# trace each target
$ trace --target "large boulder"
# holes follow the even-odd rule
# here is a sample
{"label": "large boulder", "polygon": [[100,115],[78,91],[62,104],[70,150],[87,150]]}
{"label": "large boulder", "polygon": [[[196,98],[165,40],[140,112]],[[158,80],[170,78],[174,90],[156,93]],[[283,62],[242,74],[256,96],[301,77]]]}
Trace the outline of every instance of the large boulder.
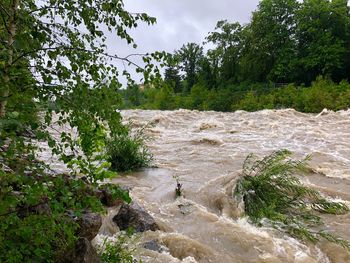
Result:
{"label": "large boulder", "polygon": [[155,221],[153,217],[137,204],[133,202],[131,205],[125,204],[122,205],[117,215],[112,220],[116,223],[120,230],[125,230],[131,228],[136,232],[142,232],[150,230],[153,231],[159,230],[159,228]]}
{"label": "large boulder", "polygon": [[81,217],[77,219],[77,223],[79,224],[78,236],[84,238],[88,238],[86,239],[91,240],[97,235],[102,224],[102,219],[101,215],[96,213],[86,212]]}
{"label": "large boulder", "polygon": [[65,258],[64,258],[62,262],[69,263],[102,263],[95,249],[87,238],[80,238],[77,242],[74,249],[70,254],[69,252]]}

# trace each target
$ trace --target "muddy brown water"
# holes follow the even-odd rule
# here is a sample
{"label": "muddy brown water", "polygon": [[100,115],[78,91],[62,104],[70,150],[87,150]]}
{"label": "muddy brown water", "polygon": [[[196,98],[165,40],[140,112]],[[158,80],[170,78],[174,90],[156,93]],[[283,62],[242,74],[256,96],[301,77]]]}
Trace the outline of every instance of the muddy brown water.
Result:
{"label": "muddy brown water", "polygon": [[[236,180],[239,176],[243,161],[250,152],[262,157],[278,149],[287,149],[293,152],[295,158],[301,158],[309,154],[313,155],[310,165],[314,173],[302,179],[307,184],[317,189],[330,198],[341,200],[350,205],[350,111],[329,112],[325,111],[321,114],[304,114],[289,109],[285,110],[265,110],[253,113],[238,111],[233,113],[205,112],[183,110],[171,111],[155,111],[133,110],[122,111],[124,121],[131,121],[135,128],[150,124],[146,130],[147,135],[152,139],[147,143],[154,156],[154,165],[158,168],[151,168],[113,179],[113,182],[132,187],[131,194],[133,199],[146,209],[156,220],[162,231],[144,233],[138,238],[140,243],[146,240],[157,240],[164,248],[163,253],[137,248],[137,255],[145,262],[214,262],[222,263],[257,262],[275,263],[280,262],[315,262],[326,263],[330,262],[343,263],[350,262],[350,253],[339,246],[324,241],[317,245],[303,243],[268,228],[258,228],[250,224],[246,218],[239,217],[242,208],[230,197]],[[324,216],[325,228],[350,241],[350,214],[338,216]],[[117,231],[110,219],[116,211],[111,209],[95,242],[100,242],[106,236],[113,236]],[[183,186],[183,197],[174,199],[176,182],[174,177],[178,177]]]}

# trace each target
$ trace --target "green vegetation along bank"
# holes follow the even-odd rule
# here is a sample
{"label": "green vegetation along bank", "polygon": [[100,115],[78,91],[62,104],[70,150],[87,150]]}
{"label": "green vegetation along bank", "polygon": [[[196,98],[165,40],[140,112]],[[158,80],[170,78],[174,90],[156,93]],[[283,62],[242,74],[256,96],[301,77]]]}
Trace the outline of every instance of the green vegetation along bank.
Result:
{"label": "green vegetation along bank", "polygon": [[300,112],[317,113],[326,108],[335,111],[344,109],[345,110],[350,107],[350,85],[346,80],[336,84],[331,80],[327,78],[319,77],[312,83],[310,87],[298,86],[292,84],[281,86],[276,86],[276,84],[233,84],[225,88],[214,90],[209,90],[199,85],[195,85],[191,90],[189,94],[179,93],[175,93],[169,86],[165,85],[160,88],[150,88],[141,90],[136,86],[120,91],[123,95],[124,99],[123,108],[129,108],[156,109],[165,110],[172,110],[181,108],[185,109],[208,110],[221,111],[225,112],[238,110],[255,111],[266,109],[277,109],[292,108]]}
{"label": "green vegetation along bank", "polygon": [[180,108],[206,110],[229,111],[240,109],[251,111],[274,108],[292,108],[305,112],[318,112],[324,108],[336,110],[349,108],[349,86],[347,82],[350,78],[350,14],[347,0],[307,0],[303,1],[291,0],[284,1],[274,0],[262,0],[251,16],[251,20],[245,24],[227,20],[218,21],[213,31],[209,32],[203,43],[186,43],[180,48],[172,53],[165,69],[163,82],[159,85],[146,87],[145,92],[139,92],[138,86],[129,86],[127,90],[123,91],[125,108],[166,109],[175,109]]}

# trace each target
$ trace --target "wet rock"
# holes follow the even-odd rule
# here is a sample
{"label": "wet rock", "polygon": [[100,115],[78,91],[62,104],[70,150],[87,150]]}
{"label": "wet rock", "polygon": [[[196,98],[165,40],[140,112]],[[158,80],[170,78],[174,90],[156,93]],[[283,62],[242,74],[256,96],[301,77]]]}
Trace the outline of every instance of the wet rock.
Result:
{"label": "wet rock", "polygon": [[73,251],[72,252],[67,254],[67,257],[61,262],[70,263],[102,263],[95,249],[87,238],[80,238],[77,242],[75,247]]}
{"label": "wet rock", "polygon": [[135,232],[142,232],[150,230],[153,231],[159,230],[159,226],[156,223],[152,216],[148,214],[145,210],[135,203],[130,204],[132,205],[123,204],[118,213],[112,220],[116,223],[120,230],[125,230],[132,227]]}
{"label": "wet rock", "polygon": [[[107,185],[103,185],[98,189],[94,189],[93,191],[93,195],[97,197],[101,202],[104,205],[108,207],[118,206],[124,203],[124,202],[122,199],[113,197],[113,195]],[[121,185],[120,189],[127,192],[130,192],[131,188],[132,187],[122,186]]]}
{"label": "wet rock", "polygon": [[194,210],[193,204],[189,202],[184,202],[186,203],[182,203],[178,205],[179,208],[181,213],[184,215],[188,215],[192,213]]}
{"label": "wet rock", "polygon": [[76,219],[76,220],[79,225],[78,236],[83,238],[87,238],[88,240],[92,240],[97,234],[102,224],[102,216],[96,213],[86,212],[80,218]]}
{"label": "wet rock", "polygon": [[146,242],[142,244],[143,248],[150,250],[155,251],[160,253],[164,251],[163,249],[156,240],[151,240]]}
{"label": "wet rock", "polygon": [[121,205],[123,202],[123,200],[117,198],[113,198],[112,194],[107,190],[109,189],[103,189],[102,192],[102,197],[101,201],[105,206],[109,207]]}
{"label": "wet rock", "polygon": [[[102,197],[101,201],[105,206],[110,207],[114,206],[118,206],[124,203],[124,201],[123,200],[118,198],[114,198],[112,194],[108,188],[103,188],[102,186],[101,190],[102,194]],[[130,192],[131,188],[129,187],[124,186],[120,187],[122,191]]]}

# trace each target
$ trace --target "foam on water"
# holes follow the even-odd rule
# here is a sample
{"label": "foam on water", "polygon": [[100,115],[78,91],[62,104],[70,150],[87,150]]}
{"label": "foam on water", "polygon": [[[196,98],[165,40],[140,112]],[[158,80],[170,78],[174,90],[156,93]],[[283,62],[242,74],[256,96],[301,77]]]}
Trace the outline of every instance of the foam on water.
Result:
{"label": "foam on water", "polygon": [[[311,244],[305,244],[267,228],[259,228],[249,223],[248,218],[240,218],[243,209],[232,196],[232,191],[241,170],[244,159],[250,153],[254,153],[261,157],[283,148],[291,150],[296,158],[302,158],[309,154],[314,155],[310,165],[313,173],[308,179],[307,184],[319,190],[327,197],[350,204],[349,182],[350,178],[350,110],[337,112],[323,111],[320,115],[299,113],[292,109],[268,110],[251,113],[240,111],[228,113],[181,110],[173,111],[155,111],[133,110],[121,111],[126,123],[131,121],[136,129],[150,122],[145,132],[153,139],[147,143],[154,156],[157,169],[150,169],[132,174],[112,181],[132,187],[131,196],[152,215],[161,227],[162,231],[141,234],[141,238],[156,239],[169,250],[161,253],[140,249],[140,258],[145,262],[203,263],[207,262],[220,263],[261,263],[265,262],[304,263],[350,262],[350,253],[325,241],[318,247]],[[350,215],[333,216],[328,228],[350,240],[350,232],[345,222],[350,222]],[[106,217],[101,235],[96,238],[98,244],[106,236],[113,236],[115,230],[110,217]],[[175,200],[174,190],[177,183],[172,176],[177,176],[182,184],[184,197]],[[63,168],[57,160],[53,160],[53,166],[59,170]],[[47,150],[44,146],[44,156],[49,157]],[[117,211],[110,211],[110,216]]]}

